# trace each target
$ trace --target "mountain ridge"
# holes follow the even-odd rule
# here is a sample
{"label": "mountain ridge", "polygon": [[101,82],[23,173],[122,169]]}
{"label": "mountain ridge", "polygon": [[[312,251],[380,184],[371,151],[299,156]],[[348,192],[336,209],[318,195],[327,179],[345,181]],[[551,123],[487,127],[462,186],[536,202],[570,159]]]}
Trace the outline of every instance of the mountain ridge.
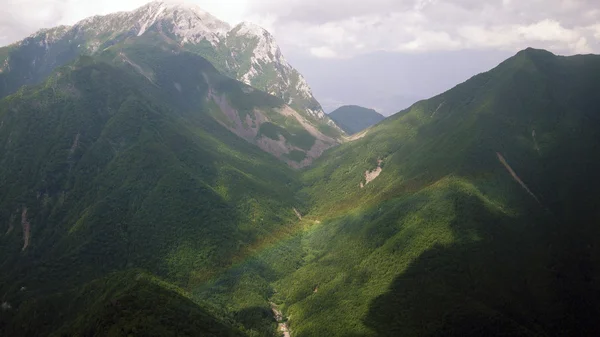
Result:
{"label": "mountain ridge", "polygon": [[[272,154],[292,167],[300,168],[309,164],[326,149],[342,141],[343,132],[324,114],[303,77],[288,64],[269,32],[255,25],[245,22],[233,27],[196,7],[155,1],[130,12],[122,12],[87,18],[70,27],[66,26],[43,30],[12,46],[0,48],[0,58],[5,57],[0,72],[0,97],[15,91],[24,84],[34,84],[44,79],[58,67],[69,63],[80,55],[89,55],[103,61],[128,68],[175,97],[187,96],[188,101],[196,105],[186,105],[185,109],[198,109],[208,103],[215,119],[238,136]],[[229,83],[220,77],[215,82],[223,87],[223,92],[216,92],[214,86],[206,94],[205,101],[195,97],[213,76],[207,76],[205,64],[199,58],[205,59],[221,74],[242,81],[244,85]],[[164,62],[169,57],[175,62],[182,62],[191,69],[174,69],[186,83],[160,69],[174,67]],[[281,101],[274,100],[260,94],[263,90]],[[260,106],[261,102],[267,102],[265,110]],[[196,93],[189,92],[194,86]],[[162,79],[155,78],[160,74]]]}
{"label": "mountain ridge", "polygon": [[347,133],[350,135],[355,134],[387,118],[373,109],[366,108],[356,105],[344,105],[329,113],[329,117]]}
{"label": "mountain ridge", "polygon": [[[335,124],[329,120],[314,97],[304,77],[286,61],[271,34],[255,25],[248,23],[241,23],[233,27],[196,6],[187,3],[154,1],[128,12],[120,12],[86,18],[71,26],[62,26],[41,30],[18,42],[0,49],[1,64],[0,79],[4,84],[0,89],[0,97],[13,92],[22,85],[37,83],[51,72],[58,65],[66,64],[80,54],[94,54],[114,44],[130,39],[146,35],[151,31],[159,37],[155,42],[173,50],[184,49],[201,55],[209,60],[220,72],[281,98],[293,107],[336,128]],[[10,70],[20,72],[19,67],[27,68],[24,74],[15,74],[14,78],[10,78]],[[243,29],[245,34],[234,34]]]}
{"label": "mountain ridge", "polygon": [[[48,52],[44,59],[20,50],[4,68],[12,77],[0,77],[4,91],[10,78],[44,78],[39,84],[22,86],[0,100],[0,246],[1,330],[10,335],[190,335],[273,336],[279,323],[296,336],[489,336],[590,335],[600,330],[600,273],[599,216],[600,160],[595,154],[600,146],[600,55],[564,57],[533,49],[523,50],[494,68],[372,126],[336,147],[341,137],[329,123],[303,109],[287,105],[290,97],[279,97],[225,75],[227,60],[218,61],[218,46],[240,53],[233,70],[243,73],[268,67],[271,59],[280,56],[263,31],[248,25],[230,28],[225,35],[195,44],[192,33],[186,43],[204,51],[183,49],[175,31],[156,23],[120,36],[86,40],[98,53],[77,56],[75,44],[65,39],[60,28],[23,46]],[[245,31],[266,39],[239,39]],[[254,58],[242,53],[262,49]],[[0,59],[11,53],[0,48]]]}
{"label": "mountain ridge", "polygon": [[[242,321],[254,313],[238,313],[243,304],[224,307],[190,294],[249,254],[250,250],[295,221],[294,207],[302,209],[302,201],[293,197],[296,186],[296,171],[218,123],[208,105],[197,109],[196,102],[188,102],[184,94],[190,91],[184,76],[179,76],[182,92],[170,83],[171,92],[155,86],[138,73],[84,55],[75,62],[59,68],[42,84],[24,88],[0,101],[1,194],[0,209],[2,265],[1,299],[6,305],[0,318],[0,328],[8,334],[17,336],[29,331],[35,335],[72,334],[104,330],[119,334],[143,331],[156,335],[168,332],[172,335],[240,335],[239,331],[271,331],[271,320],[249,326]],[[207,76],[235,89],[239,82],[216,73],[209,62],[194,54],[190,56],[205,64]],[[165,75],[190,62],[171,62],[165,58]],[[248,296],[241,298],[261,310],[268,310],[269,305]],[[191,325],[180,312],[185,308],[199,321]],[[264,97],[281,102],[277,98],[257,91],[263,106],[270,103]],[[44,315],[25,324],[26,317],[41,309]],[[172,79],[157,73],[155,79],[159,85]],[[151,308],[161,302],[160,320]],[[115,321],[128,308],[129,319]],[[232,104],[248,98],[241,94]]]}
{"label": "mountain ridge", "polygon": [[528,50],[518,53],[487,72],[479,74],[441,94],[418,103],[371,128],[360,138],[332,149],[303,173],[304,193],[311,196],[311,206],[304,218],[318,222],[297,241],[305,243],[297,251],[305,253],[306,263],[295,272],[274,283],[289,320],[290,329],[298,336],[329,335],[393,336],[400,335],[427,336],[586,335],[598,330],[598,322],[592,318],[600,312],[600,297],[597,241],[598,199],[595,192],[600,185],[597,173],[600,161],[592,155],[600,143],[599,97],[593,93],[600,88],[596,74],[600,67],[600,55],[562,57],[544,51]]}

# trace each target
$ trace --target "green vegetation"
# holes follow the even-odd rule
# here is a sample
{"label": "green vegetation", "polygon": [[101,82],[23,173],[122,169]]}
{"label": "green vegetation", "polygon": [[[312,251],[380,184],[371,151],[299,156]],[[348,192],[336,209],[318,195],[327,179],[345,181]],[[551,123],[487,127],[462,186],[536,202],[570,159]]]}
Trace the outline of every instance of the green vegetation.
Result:
{"label": "green vegetation", "polygon": [[[600,88],[598,56],[558,57],[544,51],[528,49],[516,55],[493,70],[477,76],[443,94],[420,103],[374,127],[365,137],[330,150],[303,174],[304,188],[300,193],[312,202],[302,221],[315,223],[302,234],[299,256],[304,260],[301,268],[276,282],[276,301],[283,304],[295,336],[379,336],[580,335],[592,334],[600,328],[595,318],[600,312],[600,301],[597,301],[600,251],[596,250],[599,232],[596,194],[600,181],[595,172],[600,168],[600,160],[593,154],[600,141],[598,110],[600,98],[592,93]],[[383,160],[381,175],[361,189],[365,171],[375,169],[378,159]],[[499,152],[535,196],[530,195],[509,173],[497,156]]]}
{"label": "green vegetation", "polygon": [[[39,86],[23,88],[0,101],[0,252],[0,302],[5,303],[0,318],[0,331],[8,335],[78,336],[83,335],[121,336],[140,335],[274,336],[276,325],[269,302],[276,303],[288,319],[293,336],[489,336],[592,335],[599,330],[600,257],[598,199],[600,160],[595,154],[600,140],[599,56],[559,57],[541,50],[526,49],[495,68],[373,126],[364,137],[329,150],[308,169],[296,171],[222,127],[226,117],[208,97],[209,90],[223,95],[237,111],[264,111],[272,120],[261,125],[258,135],[277,140],[281,136],[299,149],[310,149],[316,140],[294,119],[276,113],[283,101],[223,77],[209,62],[191,53],[160,51],[147,44],[115,44],[96,58],[85,57],[57,70]],[[298,163],[305,159],[305,152],[297,150],[287,156]],[[382,173],[367,183],[365,174],[379,167]]]}
{"label": "green vegetation", "polygon": [[63,65],[74,60],[81,52],[77,47],[82,41],[70,35],[56,42],[53,48],[47,50],[44,42],[48,36],[64,30],[62,26],[47,30],[35,36],[29,37],[25,39],[25,43],[0,48],[0,67],[4,67],[4,61],[8,59],[7,69],[0,74],[0,98],[4,97],[15,92],[24,85],[30,85],[39,83],[52,73],[57,66]]}
{"label": "green vegetation", "polygon": [[348,134],[355,134],[365,129],[382,121],[385,117],[377,112],[375,110],[353,105],[349,105],[347,106],[343,106],[330,113],[329,116],[334,122]]}
{"label": "green vegetation", "polygon": [[[40,295],[71,292],[112,272],[140,268],[192,293],[251,254],[254,248],[295,220],[291,207],[302,205],[294,196],[298,176],[283,163],[234,135],[214,121],[209,115],[187,110],[185,100],[161,91],[141,76],[135,76],[92,58],[81,58],[77,63],[60,69],[41,86],[24,89],[0,102],[0,146],[2,150],[0,176],[3,192],[0,196],[2,233],[8,232],[4,225],[10,223],[15,229],[0,237],[0,250],[5,258],[1,266],[0,291],[16,312],[29,312],[32,301]],[[238,321],[231,323],[251,335],[268,335],[275,327],[271,316],[262,323],[247,329]],[[243,302],[233,311],[224,306],[215,314],[218,319],[235,320],[238,311],[248,309]],[[131,309],[131,319],[142,324],[153,317],[150,311]],[[20,224],[24,209],[31,228],[29,245],[23,250],[25,235]],[[167,80],[162,74],[180,75],[166,64],[156,68],[157,84]],[[15,330],[26,325],[26,316],[17,315],[11,323]],[[136,298],[148,307],[159,305],[161,298]],[[51,326],[41,334],[60,333]],[[21,287],[31,289],[25,293],[18,292]],[[268,307],[266,294],[262,301]],[[105,305],[106,297],[98,299]]]}
{"label": "green vegetation", "polygon": [[[132,335],[153,336],[244,336],[243,332],[233,327],[230,322],[216,320],[211,314],[194,303],[183,290],[167,288],[163,282],[142,272],[134,271],[115,273],[79,287],[45,297],[24,300],[17,311],[6,311],[0,318],[0,324],[3,328],[3,334],[12,336],[19,335],[83,336],[128,336]],[[27,289],[19,296],[28,297]]]}
{"label": "green vegetation", "polygon": [[[289,131],[277,125],[272,123],[267,122],[260,125],[258,137],[263,135],[271,139],[275,140],[279,140],[280,136],[283,136],[285,140],[292,145],[300,148],[307,151],[311,149],[316,142],[316,138],[303,128],[292,129],[293,134]],[[306,152],[299,151],[295,152],[301,152],[304,157]],[[298,158],[298,153],[293,157]],[[295,159],[293,160],[302,161]]]}
{"label": "green vegetation", "polygon": [[299,162],[303,161],[306,157],[306,153],[302,151],[298,150],[292,150],[288,155],[289,158],[297,162]]}
{"label": "green vegetation", "polygon": [[277,126],[277,125],[272,123],[266,122],[268,123],[263,123],[260,127],[259,132],[259,136],[265,136],[271,139],[275,140],[279,140],[281,133],[282,128]]}

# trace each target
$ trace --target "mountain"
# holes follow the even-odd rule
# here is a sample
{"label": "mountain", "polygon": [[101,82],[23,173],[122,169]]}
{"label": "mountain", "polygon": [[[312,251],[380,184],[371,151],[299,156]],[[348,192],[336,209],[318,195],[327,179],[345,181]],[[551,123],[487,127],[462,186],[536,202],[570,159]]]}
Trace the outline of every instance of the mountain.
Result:
{"label": "mountain", "polygon": [[354,105],[346,105],[339,108],[329,114],[329,117],[348,134],[355,134],[365,129],[382,121],[385,117],[374,110]]}
{"label": "mountain", "polygon": [[600,313],[599,220],[597,191],[600,187],[600,159],[594,155],[600,145],[600,81],[600,55],[563,57],[528,48],[488,72],[480,74],[442,94],[423,101],[367,130],[354,140],[329,151],[302,174],[303,188],[300,193],[309,199],[308,211],[302,217],[307,229],[288,239],[286,246],[302,260],[300,268],[275,282],[275,302],[280,303],[294,336],[534,336],[547,335],[560,336],[591,335],[600,329],[596,318]]}
{"label": "mountain", "polygon": [[[162,330],[197,335],[217,331],[254,331],[269,328],[273,323],[268,303],[239,295],[240,305],[214,308],[193,294],[217,275],[227,270],[296,221],[295,208],[302,209],[303,202],[295,197],[297,174],[279,160],[258,148],[287,130],[274,123],[300,126],[298,116],[278,98],[248,87],[218,73],[210,63],[195,54],[162,52],[146,46],[136,45],[107,51],[96,58],[81,57],[75,62],[59,68],[39,86],[23,88],[0,101],[1,223],[0,251],[5,258],[0,266],[2,302],[12,309],[0,322],[6,334],[19,336],[30,330],[37,335],[76,335],[87,329],[147,329],[160,336]],[[243,324],[244,317],[254,313],[245,311],[250,304],[259,315],[267,314],[265,324],[258,327]],[[321,141],[298,131],[289,142],[305,148]],[[193,308],[190,318],[199,316],[198,326],[192,328],[183,318],[171,317],[186,307]],[[159,313],[145,309],[166,302],[161,320],[171,320],[168,326],[151,318]],[[132,320],[114,321],[114,314],[128,309]],[[29,317],[43,309],[44,314],[29,323]],[[132,293],[111,291],[125,287]],[[86,318],[75,308],[86,308]],[[234,124],[242,120],[249,124]]]}
{"label": "mountain", "polygon": [[[141,335],[146,336],[272,336],[288,328],[294,336],[489,336],[591,335],[600,330],[600,260],[598,199],[600,160],[596,155],[600,142],[599,55],[563,57],[532,48],[520,52],[495,68],[389,118],[340,142],[342,134],[326,120],[282,98],[231,78],[216,61],[192,48],[214,48],[228,40],[233,31],[198,11],[171,5],[156,13],[154,3],[139,11],[83,20],[81,28],[93,22],[97,36],[87,31],[80,48],[97,48],[85,56],[72,48],[78,27],[62,27],[1,50],[8,59],[2,73],[3,97],[0,101],[0,289],[0,332],[9,336]],[[166,25],[176,19],[204,23],[193,34],[181,33],[187,25]],[[134,12],[140,16],[130,22],[145,31],[118,30]],[[42,58],[35,52],[48,47]]]}
{"label": "mountain", "polygon": [[224,76],[216,71],[206,60],[194,54],[185,52],[177,54],[161,51],[150,44],[138,43],[134,45],[115,45],[98,56],[108,62],[124,67],[145,80],[147,84],[160,88],[164,96],[164,100],[171,101],[186,110],[196,110],[201,107],[208,109],[214,119],[233,133],[284,161],[289,165],[297,168],[307,166],[327,149],[339,143],[339,134],[336,129],[322,123],[316,118],[293,109],[282,100]]}
{"label": "mountain", "polygon": [[[209,100],[213,117],[232,132],[272,154],[294,167],[303,167],[309,164],[326,149],[339,143],[343,133],[328,117],[324,116],[301,75],[288,65],[269,33],[255,26],[242,24],[232,29],[225,23],[193,6],[157,2],[153,2],[135,11],[88,18],[71,27],[59,27],[42,31],[14,45],[0,49],[0,58],[4,57],[4,65],[0,72],[1,94],[6,95],[14,92],[23,85],[38,83],[58,67],[81,55],[91,55],[99,59],[125,68],[144,78],[152,85],[172,94],[167,99],[187,102],[186,109],[196,109]],[[255,86],[244,85],[227,78],[228,74]],[[224,74],[214,69],[220,67],[223,60],[228,67]],[[213,66],[208,67],[205,58],[193,56],[206,56]],[[272,97],[255,88],[266,90],[276,97]],[[223,54],[233,59],[222,58]]]}
{"label": "mountain", "polygon": [[154,1],[131,12],[123,12],[87,18],[72,26],[63,26],[42,30],[19,42],[0,49],[0,98],[13,93],[22,85],[39,83],[57,67],[72,61],[79,55],[95,55],[116,44],[135,44],[139,39],[150,41],[155,45],[174,52],[187,51],[198,54],[207,59],[222,73],[282,99],[289,105],[303,114],[333,128],[337,127],[323,112],[302,75],[288,64],[270,33],[254,24],[242,23],[233,28],[195,5],[168,1]]}

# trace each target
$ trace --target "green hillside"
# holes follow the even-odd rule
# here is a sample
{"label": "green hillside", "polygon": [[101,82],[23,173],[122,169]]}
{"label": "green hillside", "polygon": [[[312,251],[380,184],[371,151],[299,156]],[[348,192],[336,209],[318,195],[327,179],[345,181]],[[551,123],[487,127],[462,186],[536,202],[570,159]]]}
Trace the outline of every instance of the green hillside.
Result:
{"label": "green hillside", "polygon": [[349,105],[340,107],[329,114],[329,117],[348,134],[355,134],[365,129],[382,121],[385,117],[374,110],[354,105]]}
{"label": "green hillside", "polygon": [[[0,101],[0,291],[0,336],[277,336],[277,326],[288,325],[293,336],[588,336],[600,331],[599,209],[600,160],[595,154],[600,143],[600,55],[564,57],[528,48],[491,70],[381,122],[343,144],[325,151],[339,135],[303,115],[298,115],[281,100],[221,75],[210,63],[196,54],[159,48],[149,36],[134,43],[115,43],[97,54],[55,69],[41,85],[23,87]],[[309,158],[319,158],[304,170],[293,170]],[[284,317],[277,323],[272,308],[281,309]]]}
{"label": "green hillside", "polygon": [[165,287],[165,283],[142,272],[130,271],[112,274],[79,287],[50,295],[32,297],[26,294],[20,296],[25,298],[16,310],[5,310],[0,320],[3,335],[10,336],[30,335],[36,336],[50,332],[50,336],[201,336],[244,336],[245,334],[233,327],[230,323],[216,319],[208,312],[197,305],[179,289],[172,287]]}
{"label": "green hillside", "polygon": [[[214,119],[210,104],[186,106],[164,99],[166,93],[143,78],[91,58],[83,57],[78,62],[59,69],[41,86],[26,88],[0,101],[0,181],[2,193],[0,197],[0,251],[4,258],[0,267],[0,295],[19,314],[12,326],[26,326],[28,315],[38,313],[35,300],[55,293],[67,307],[78,305],[69,294],[114,272],[138,268],[190,293],[251,254],[252,250],[297,220],[292,207],[302,207],[294,195],[298,175],[274,157],[233,134]],[[224,308],[218,315],[236,314],[252,302]],[[35,335],[58,333],[54,326],[41,325]],[[151,296],[131,305],[153,306],[156,299]],[[111,293],[105,297],[88,299],[93,302],[120,295]],[[269,307],[265,296],[260,304],[268,311]],[[151,319],[141,312],[140,322]],[[139,292],[149,292],[145,285]],[[206,64],[204,70],[210,72],[210,65]]]}
{"label": "green hillside", "polygon": [[[294,109],[287,105],[284,100],[239,82],[218,72],[212,63],[195,53],[185,51],[172,42],[154,34],[147,34],[139,37],[125,39],[124,37],[106,42],[107,46],[94,54],[94,58],[119,67],[142,79],[139,83],[159,101],[174,105],[179,110],[195,112],[199,109],[205,107],[215,120],[240,137],[281,159],[293,167],[306,167],[326,149],[337,144],[342,137],[342,131],[328,124],[325,120],[307,113],[296,105]],[[5,67],[11,71],[0,71],[0,98],[13,92],[23,85],[38,83],[57,67],[77,57],[77,52],[70,53],[60,60],[51,58],[57,55],[50,53],[44,54],[44,62],[34,62],[35,67],[30,66],[30,59],[37,59],[41,42],[34,39],[15,47],[0,48],[0,63],[2,54],[9,55],[10,62]],[[276,131],[269,133],[263,132],[266,127]],[[54,48],[64,47],[57,43]],[[7,89],[3,92],[2,85]]]}
{"label": "green hillside", "polygon": [[[277,300],[283,304],[294,336],[438,336],[591,335],[600,328],[596,319],[600,311],[599,257],[598,198],[600,160],[595,154],[600,143],[600,96],[593,94],[600,89],[600,56],[557,57],[546,51],[527,49],[490,71],[479,75],[439,96],[417,103],[408,110],[373,127],[363,138],[332,149],[303,174],[304,190],[312,205],[304,221],[314,224],[302,234],[299,254],[304,258],[302,267],[276,283]],[[381,174],[366,185],[365,172],[375,172],[380,159]],[[505,162],[521,181],[514,179]]]}

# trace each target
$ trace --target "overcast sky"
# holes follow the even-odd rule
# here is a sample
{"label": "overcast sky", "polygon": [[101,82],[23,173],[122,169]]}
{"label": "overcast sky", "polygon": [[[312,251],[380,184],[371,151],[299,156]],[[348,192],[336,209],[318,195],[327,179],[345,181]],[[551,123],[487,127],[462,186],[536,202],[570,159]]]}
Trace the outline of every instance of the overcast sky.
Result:
{"label": "overcast sky", "polygon": [[[339,104],[363,104],[390,114],[410,103],[393,103],[429,97],[494,66],[505,58],[528,46],[548,49],[557,54],[600,53],[600,5],[597,0],[308,0],[192,0],[207,11],[232,24],[242,21],[250,21],[261,25],[273,33],[289,61],[306,76],[317,97],[328,110]],[[144,4],[148,0],[0,0],[0,46],[22,39],[40,28],[72,23],[89,16],[123,10],[131,10]]]}

